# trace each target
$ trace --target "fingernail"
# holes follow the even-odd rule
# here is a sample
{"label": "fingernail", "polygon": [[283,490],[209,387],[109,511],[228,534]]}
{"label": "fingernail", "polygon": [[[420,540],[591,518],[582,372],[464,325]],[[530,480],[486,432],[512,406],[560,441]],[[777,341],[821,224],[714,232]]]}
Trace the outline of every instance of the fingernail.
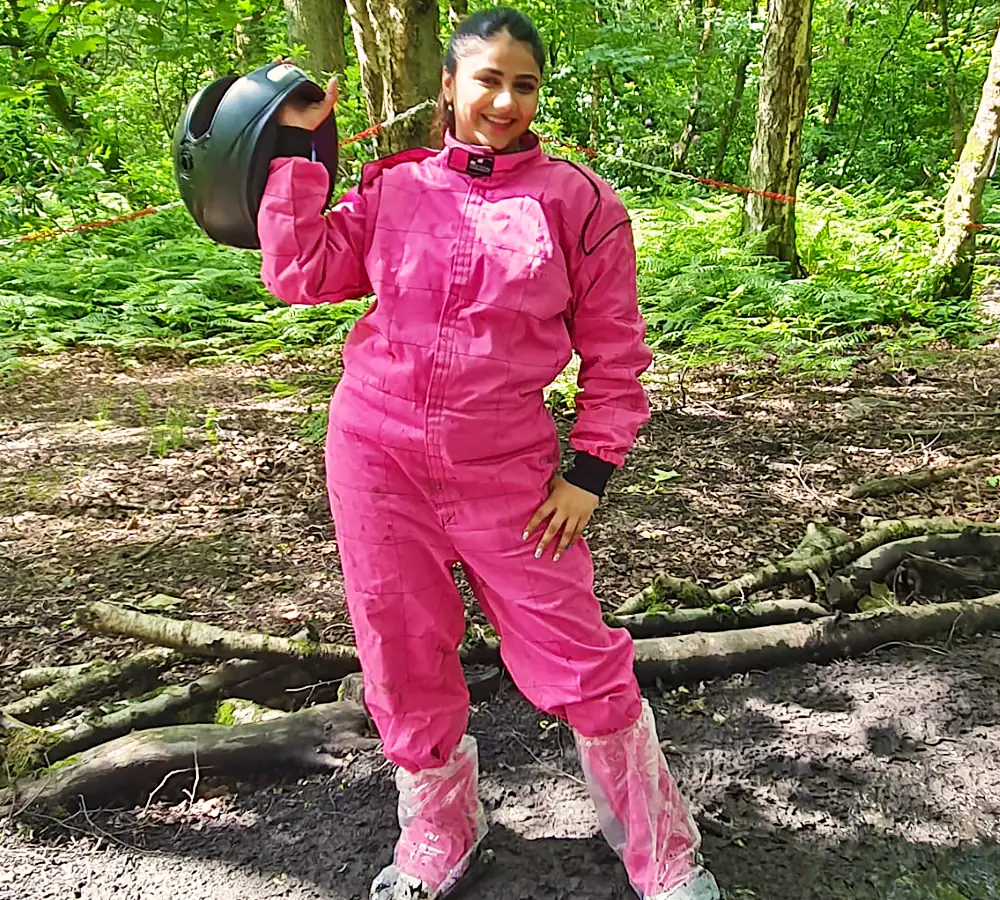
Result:
{"label": "fingernail", "polygon": [[553,561],[556,562],[560,559],[561,554],[558,552],[553,556]]}
{"label": "fingernail", "polygon": [[542,552],[542,548],[538,547],[540,548],[537,548],[534,555],[535,559],[537,559],[541,558]]}
{"label": "fingernail", "polygon": [[522,535],[522,540],[525,541],[529,538],[529,533],[528,531],[524,531]]}

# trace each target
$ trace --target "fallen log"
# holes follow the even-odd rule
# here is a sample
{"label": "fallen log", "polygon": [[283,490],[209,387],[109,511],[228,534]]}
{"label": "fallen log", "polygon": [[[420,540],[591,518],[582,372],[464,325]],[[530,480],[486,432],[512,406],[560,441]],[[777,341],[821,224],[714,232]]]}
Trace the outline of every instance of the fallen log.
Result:
{"label": "fallen log", "polygon": [[966,565],[955,564],[960,560],[952,562],[931,559],[923,556],[909,556],[900,563],[893,577],[894,589],[898,593],[901,586],[908,591],[911,597],[947,599],[948,594],[957,592],[956,600],[979,594],[1000,591],[1000,561],[993,557],[994,570],[985,570],[981,564],[983,560],[977,557]]}
{"label": "fallen log", "polygon": [[93,669],[106,665],[107,660],[99,659],[79,664],[34,667],[23,670],[18,677],[19,683],[24,690],[31,691],[54,684],[63,678],[80,676]]}
{"label": "fallen log", "polygon": [[319,662],[329,678],[334,674],[345,675],[360,668],[354,646],[324,643],[305,639],[293,639],[258,633],[229,630],[209,624],[139,612],[102,602],[93,602],[77,610],[75,617],[78,624],[94,632],[132,637],[145,642],[191,654],[215,658],[281,661],[298,660]]}
{"label": "fallen log", "polygon": [[894,643],[924,641],[939,635],[970,634],[1000,628],[1000,593],[976,600],[892,608],[868,613],[829,616],[809,622],[769,626],[710,634],[706,633],[635,641],[635,666],[639,682],[672,684],[725,677],[737,673],[805,663],[822,663],[869,652],[881,646]]}
{"label": "fallen log", "polygon": [[[20,722],[22,730],[16,734],[18,764],[8,767],[16,778],[35,766],[51,764],[138,729],[151,727],[167,722],[194,703],[215,701],[230,686],[257,676],[268,669],[271,663],[262,661],[233,661],[224,664],[212,672],[188,684],[167,686],[151,696],[129,702],[106,714],[91,711],[67,721],[44,728],[29,727]],[[4,736],[0,738],[0,755],[9,755],[11,738]]]}
{"label": "fallen log", "polygon": [[[949,518],[891,520],[882,522],[873,530],[867,531],[859,538],[810,555],[793,555],[784,560],[766,565],[745,574],[721,586],[706,591],[711,603],[727,603],[733,599],[746,597],[760,591],[806,578],[812,573],[832,570],[848,563],[886,543],[923,534],[937,534],[975,529],[981,531],[1000,532],[1000,523],[985,523]],[[634,614],[646,609],[654,602],[668,602],[676,598],[671,592],[671,586],[678,580],[664,573],[655,577],[651,585],[628,600],[615,611],[616,615]]]}
{"label": "fallen log", "polygon": [[861,483],[851,488],[847,495],[851,499],[859,499],[871,497],[881,497],[908,490],[915,490],[989,466],[1000,463],[1000,453],[971,459],[955,465],[919,470],[903,474],[872,479]]}
{"label": "fallen log", "polygon": [[138,731],[101,745],[44,772],[34,779],[22,779],[0,793],[0,812],[23,812],[28,809],[67,807],[83,800],[90,804],[120,800],[131,803],[164,787],[170,780],[184,776],[186,783],[197,782],[200,776],[320,770],[336,767],[345,753],[373,748],[378,742],[367,735],[367,720],[363,709],[354,702],[334,702],[244,725],[175,725]]}
{"label": "fallen log", "polygon": [[732,607],[727,605],[714,606],[706,609],[679,609],[661,612],[651,612],[628,616],[609,616],[605,619],[613,627],[623,627],[635,638],[665,637],[698,632],[712,632],[810,620],[829,615],[829,611],[818,604],[802,599],[778,599]]}
{"label": "fallen log", "polygon": [[882,582],[909,556],[925,556],[931,558],[967,556],[987,557],[1000,553],[1000,533],[984,534],[974,530],[968,530],[962,533],[923,535],[891,542],[866,553],[841,572],[829,578],[826,585],[826,597],[834,608],[846,611],[855,609],[860,598],[873,583]]}
{"label": "fallen log", "polygon": [[110,663],[102,660],[90,666],[83,666],[81,674],[66,674],[44,689],[9,704],[4,710],[7,714],[28,724],[34,724],[60,714],[70,707],[106,694],[124,683],[139,681],[153,671],[158,671],[182,660],[183,654],[160,647],[154,647],[136,653],[117,663]]}
{"label": "fallen log", "polygon": [[864,516],[859,526],[865,531],[877,530],[891,527],[895,528],[900,527],[908,532],[900,537],[915,536],[921,534],[931,534],[961,532],[971,528],[986,532],[1000,532],[1000,519],[993,522],[987,522],[951,517],[908,517],[897,519],[888,519],[870,516]]}

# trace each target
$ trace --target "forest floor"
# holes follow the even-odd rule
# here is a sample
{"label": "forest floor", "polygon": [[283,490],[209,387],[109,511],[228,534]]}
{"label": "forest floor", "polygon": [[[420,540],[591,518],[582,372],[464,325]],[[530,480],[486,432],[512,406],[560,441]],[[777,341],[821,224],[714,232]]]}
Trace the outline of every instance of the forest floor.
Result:
{"label": "forest floor", "polygon": [[[99,598],[143,607],[177,597],[167,613],[236,628],[293,634],[309,619],[329,642],[351,640],[323,484],[321,445],[310,439],[337,373],[337,361],[270,361],[194,366],[168,356],[127,363],[109,354],[81,351],[37,359],[5,374],[0,393],[0,705],[17,695],[17,673],[26,666],[119,657],[135,649],[127,640],[85,634],[70,618],[80,604]],[[732,898],[800,899],[983,900],[1000,896],[1000,634],[970,640],[882,648],[858,660],[743,675],[675,690],[649,690],[670,764],[702,824],[706,860]],[[811,520],[859,532],[861,516],[953,515],[993,522],[1000,514],[999,472],[986,470],[915,492],[864,501],[846,500],[848,487],[867,478],[1000,450],[1000,347],[942,353],[911,368],[870,364],[835,382],[730,367],[680,372],[658,363],[649,380],[655,415],[588,531],[600,597],[611,609],[663,569],[713,585],[793,550]],[[0,822],[0,898],[34,899],[362,898],[375,867],[388,860],[396,828],[391,770],[373,753],[359,755],[337,773],[222,786],[205,779],[194,803],[157,800],[136,809],[84,811],[65,821]],[[471,724],[482,751],[482,788],[499,862],[471,896],[494,900],[627,897],[624,874],[597,834],[566,729],[551,728],[508,686],[475,708]]]}

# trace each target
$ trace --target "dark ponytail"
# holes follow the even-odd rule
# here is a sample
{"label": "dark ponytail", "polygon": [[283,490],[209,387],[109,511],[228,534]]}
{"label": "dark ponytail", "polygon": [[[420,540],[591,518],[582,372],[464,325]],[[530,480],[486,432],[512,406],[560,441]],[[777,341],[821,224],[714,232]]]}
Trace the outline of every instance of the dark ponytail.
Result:
{"label": "dark ponytail", "polygon": [[[493,7],[476,12],[461,21],[455,29],[447,46],[444,59],[444,69],[453,76],[457,67],[458,60],[467,54],[474,43],[487,40],[502,32],[508,33],[512,39],[526,44],[530,47],[540,73],[545,69],[545,46],[538,31],[529,17],[511,7]],[[449,131],[454,131],[454,114],[442,89],[439,96],[431,133],[443,135]]]}

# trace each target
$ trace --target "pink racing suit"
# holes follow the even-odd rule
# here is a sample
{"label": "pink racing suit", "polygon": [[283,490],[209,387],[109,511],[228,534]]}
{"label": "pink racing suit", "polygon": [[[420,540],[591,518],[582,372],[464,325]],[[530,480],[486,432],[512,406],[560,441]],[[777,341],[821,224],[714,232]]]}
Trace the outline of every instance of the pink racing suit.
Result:
{"label": "pink racing suit", "polygon": [[[546,498],[561,455],[556,429],[543,401],[543,390],[578,352],[581,364],[571,448],[618,466],[650,414],[639,376],[652,360],[636,298],[634,249],[626,210],[611,188],[584,167],[546,157],[529,134],[530,149],[502,154],[448,140],[443,151],[412,150],[366,166],[360,183],[323,216],[329,176],[322,165],[299,157],[274,160],[259,214],[263,284],[288,303],[335,302],[375,294],[375,302],[353,328],[343,350],[344,373],[332,399],[326,456],[328,486],[349,605],[365,680],[365,698],[389,759],[399,765],[401,836],[395,867],[440,890],[483,835],[482,814],[476,799],[475,744],[466,736],[469,697],[457,650],[465,632],[464,608],[451,571],[460,561],[482,608],[501,638],[501,657],[520,690],[537,708],[565,719],[580,737],[603,739],[586,769],[596,801],[607,810],[637,815],[638,831],[624,821],[618,831],[637,833],[642,883],[653,856],[646,803],[618,773],[595,773],[608,753],[609,736],[629,734],[643,718],[629,634],[605,625],[594,592],[590,552],[582,541],[557,561],[533,556],[538,535],[523,541],[524,526]],[[657,793],[666,778],[670,830],[653,829],[683,871],[688,869],[698,837],[661,760],[645,793]],[[656,885],[641,883],[636,889],[651,895]],[[456,774],[443,788],[440,770]],[[631,803],[614,792],[631,791]]]}

